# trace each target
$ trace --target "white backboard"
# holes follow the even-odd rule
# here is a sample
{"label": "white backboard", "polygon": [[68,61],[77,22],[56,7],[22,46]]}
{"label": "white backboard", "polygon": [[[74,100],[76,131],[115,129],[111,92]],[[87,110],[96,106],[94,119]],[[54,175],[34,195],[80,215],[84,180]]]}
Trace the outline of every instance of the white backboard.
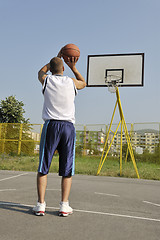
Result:
{"label": "white backboard", "polygon": [[144,84],[144,53],[134,53],[130,54],[118,54],[96,55],[88,55],[87,74],[87,86],[90,87],[104,87],[108,86],[108,76],[112,76],[114,80],[114,78],[120,79],[119,80],[118,86],[133,87],[139,86],[143,86]]}

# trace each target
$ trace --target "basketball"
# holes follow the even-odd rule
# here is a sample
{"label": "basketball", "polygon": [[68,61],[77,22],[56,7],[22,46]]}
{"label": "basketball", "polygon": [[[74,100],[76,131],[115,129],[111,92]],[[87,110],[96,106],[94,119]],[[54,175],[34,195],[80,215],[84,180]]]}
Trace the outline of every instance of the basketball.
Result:
{"label": "basketball", "polygon": [[69,44],[65,45],[62,49],[62,56],[65,62],[67,62],[68,58],[69,56],[69,58],[72,57],[78,57],[78,59],[80,55],[80,51],[78,47],[79,46],[77,46],[74,44]]}

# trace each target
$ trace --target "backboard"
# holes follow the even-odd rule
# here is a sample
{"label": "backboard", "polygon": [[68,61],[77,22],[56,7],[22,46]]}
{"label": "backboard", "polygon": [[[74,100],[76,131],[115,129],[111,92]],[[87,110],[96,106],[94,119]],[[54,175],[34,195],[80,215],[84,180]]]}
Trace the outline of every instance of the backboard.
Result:
{"label": "backboard", "polygon": [[143,86],[144,84],[144,53],[131,53],[129,54],[118,54],[96,55],[88,55],[87,72],[87,87],[104,87],[109,86],[109,81],[114,80],[118,81],[118,86],[129,87],[134,87]]}

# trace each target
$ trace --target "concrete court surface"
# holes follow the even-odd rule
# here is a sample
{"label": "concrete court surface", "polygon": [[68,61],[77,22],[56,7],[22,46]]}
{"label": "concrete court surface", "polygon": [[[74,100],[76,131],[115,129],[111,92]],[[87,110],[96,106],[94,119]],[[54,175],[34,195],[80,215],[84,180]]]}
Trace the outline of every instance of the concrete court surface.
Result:
{"label": "concrete court surface", "polygon": [[29,240],[36,239],[57,240],[61,239],[70,240],[74,239],[77,240],[96,240],[126,240],[160,240],[160,181],[154,181],[133,179],[96,176],[77,175],[73,177],[73,181],[70,199],[70,204],[74,210],[74,215],[65,218],[58,216],[59,203],[61,194],[60,189],[61,178],[56,174],[50,173],[48,176],[48,182],[46,194],[46,204],[47,202],[46,215],[43,217],[38,217],[32,214],[32,206],[37,202],[36,187],[36,173],[30,172],[0,171],[0,240]]}

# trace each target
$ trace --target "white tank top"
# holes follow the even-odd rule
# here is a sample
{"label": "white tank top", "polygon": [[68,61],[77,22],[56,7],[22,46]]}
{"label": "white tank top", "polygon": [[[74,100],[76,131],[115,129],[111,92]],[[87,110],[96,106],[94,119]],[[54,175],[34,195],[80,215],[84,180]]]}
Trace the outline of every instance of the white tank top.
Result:
{"label": "white tank top", "polygon": [[44,102],[42,114],[42,117],[44,121],[51,119],[60,120],[64,120],[69,121],[73,123],[75,123],[75,106],[74,101],[76,93],[77,95],[77,90],[73,81],[70,77],[66,76],[56,75],[48,75],[45,80],[43,86],[42,91],[44,95]]}

